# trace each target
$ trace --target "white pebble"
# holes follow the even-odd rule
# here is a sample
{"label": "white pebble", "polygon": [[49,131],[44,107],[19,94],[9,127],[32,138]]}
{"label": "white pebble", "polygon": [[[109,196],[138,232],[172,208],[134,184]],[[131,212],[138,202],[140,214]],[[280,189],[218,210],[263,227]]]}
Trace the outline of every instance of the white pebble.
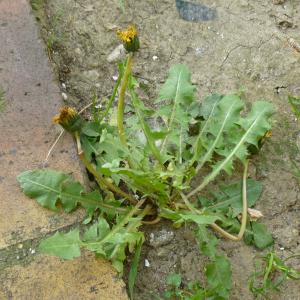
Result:
{"label": "white pebble", "polygon": [[65,93],[60,94],[62,95],[63,100],[67,100],[68,98],[67,94]]}
{"label": "white pebble", "polygon": [[22,249],[23,248],[23,244],[19,244],[18,247],[18,249]]}
{"label": "white pebble", "polygon": [[20,256],[15,257],[17,258],[18,261],[20,258]]}
{"label": "white pebble", "polygon": [[150,261],[149,263],[148,259],[145,259],[145,267],[150,267]]}
{"label": "white pebble", "polygon": [[115,81],[117,81],[118,77],[119,76],[115,75],[111,77],[113,78],[112,79]]}
{"label": "white pebble", "polygon": [[154,61],[158,60],[158,56],[155,55],[152,57],[153,61]]}
{"label": "white pebble", "polygon": [[278,248],[282,251],[286,249],[283,247]]}
{"label": "white pebble", "polygon": [[36,250],[35,252],[35,249],[32,249],[31,252],[31,254],[35,254]]}
{"label": "white pebble", "polygon": [[63,89],[66,89],[66,87],[65,83],[63,83],[61,84]]}

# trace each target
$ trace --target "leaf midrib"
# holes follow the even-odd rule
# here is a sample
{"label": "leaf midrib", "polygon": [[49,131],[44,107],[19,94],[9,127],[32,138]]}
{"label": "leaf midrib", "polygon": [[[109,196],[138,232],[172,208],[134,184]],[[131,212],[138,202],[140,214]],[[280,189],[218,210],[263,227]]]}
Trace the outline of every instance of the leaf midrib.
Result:
{"label": "leaf midrib", "polygon": [[219,141],[220,138],[224,128],[235,104],[235,102],[232,102],[230,109],[229,108],[225,117],[221,127],[214,141],[209,150],[208,150],[203,158],[199,164],[196,169],[196,172],[198,172],[209,158],[213,151],[214,151],[215,147]]}

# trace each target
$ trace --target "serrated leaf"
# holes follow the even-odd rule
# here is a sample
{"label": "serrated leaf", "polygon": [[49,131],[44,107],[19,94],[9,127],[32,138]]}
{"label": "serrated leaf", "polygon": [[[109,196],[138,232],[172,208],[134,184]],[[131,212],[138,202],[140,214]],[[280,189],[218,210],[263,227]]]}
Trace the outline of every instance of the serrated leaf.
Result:
{"label": "serrated leaf", "polygon": [[207,265],[206,270],[206,274],[207,280],[209,287],[209,289],[213,290],[215,295],[227,299],[229,298],[229,294],[231,287],[231,269],[229,261],[223,256],[216,256],[215,260],[211,263]]}
{"label": "serrated leaf", "polygon": [[201,104],[201,105],[199,108],[199,115],[203,117],[206,120],[210,121],[216,112],[216,109],[217,105],[224,96],[219,94],[212,94],[208,96],[207,96]]}
{"label": "serrated leaf", "polygon": [[258,142],[260,138],[264,136],[267,131],[271,128],[271,124],[267,120],[272,116],[274,112],[274,108],[272,104],[268,102],[262,101],[258,101],[253,104],[252,109],[248,116],[245,118],[243,118],[238,122],[245,131],[245,133],[237,146],[238,146],[244,142],[258,146]]}
{"label": "serrated leaf", "polygon": [[[269,119],[274,112],[273,104],[263,101],[259,101],[254,104],[250,113],[248,117],[239,120],[238,122],[244,130],[237,138],[236,136],[236,142],[227,153],[227,156],[222,160],[218,162],[214,165],[211,173],[204,178],[202,183],[199,187],[198,190],[203,188],[219,174],[223,170],[230,174],[231,174],[234,159],[241,153],[242,148],[244,148],[243,153],[245,153],[245,147],[250,144],[257,145],[258,140],[269,130],[271,126],[269,122]],[[242,158],[242,162],[245,162],[246,157]]]}
{"label": "serrated leaf", "polygon": [[[194,114],[194,117],[199,116],[203,117],[205,121],[201,123],[201,128],[199,133],[194,143],[193,144],[193,153],[194,153],[193,157],[190,162],[190,165],[193,165],[194,162],[199,160],[201,154],[204,146],[203,143],[203,137],[207,132],[207,128],[216,114],[218,104],[222,98],[224,96],[217,94],[213,94],[207,97],[206,97],[200,107],[198,103],[194,103],[198,106],[198,110],[197,114]],[[195,112],[196,108],[194,108]]]}
{"label": "serrated leaf", "polygon": [[19,175],[17,178],[25,195],[36,200],[39,204],[46,208],[56,211],[57,209],[56,204],[59,197],[62,183],[69,179],[69,176],[64,174],[64,173],[53,170],[35,170],[31,171],[27,171]]}
{"label": "serrated leaf", "polygon": [[73,180],[72,177],[57,171],[45,169],[45,170],[26,171],[18,176],[18,179],[25,194],[31,198],[36,199],[38,203],[45,207],[53,210],[57,210],[57,205],[60,201],[62,207],[66,212],[70,212],[76,208],[79,204],[85,208],[90,216],[94,213],[94,211],[98,208],[103,212],[114,215],[116,214],[115,208],[119,207],[120,203],[116,201],[111,201],[105,204],[99,191],[95,191],[90,193],[84,193],[84,190],[81,184]]}
{"label": "serrated leaf", "polygon": [[[197,169],[200,169],[206,162],[210,161],[215,150],[221,146],[224,139],[224,134],[229,133],[236,124],[240,118],[240,113],[243,108],[243,103],[238,96],[234,95],[229,95],[224,97],[220,100],[216,102],[216,111],[212,110],[213,114],[211,118],[209,118],[203,126],[201,133],[200,131],[201,136],[200,140],[202,145],[206,148],[206,152],[199,160],[199,164]],[[206,135],[202,134],[203,131]],[[210,136],[213,135],[213,138]],[[197,147],[199,148],[199,144]]]}
{"label": "serrated leaf", "polygon": [[57,256],[64,259],[70,259],[81,256],[80,255],[80,244],[79,231],[80,230],[76,229],[67,233],[63,233],[55,232],[57,233],[53,236],[49,238],[44,240],[40,243],[39,248],[40,251],[48,254],[51,255]]}
{"label": "serrated leaf", "polygon": [[161,89],[159,95],[159,100],[170,100],[175,99],[175,102],[181,102],[184,104],[189,104],[193,101],[194,97],[195,88],[190,82],[191,73],[186,65],[179,64],[171,67],[169,73],[168,79],[167,80]]}
{"label": "serrated leaf", "polygon": [[[190,72],[187,66],[183,65],[176,65],[171,67],[167,81],[165,83],[161,89],[159,96],[159,101],[167,100],[167,103],[164,108],[157,111],[157,115],[165,121],[168,134],[163,141],[161,149],[161,153],[164,153],[164,150],[169,148],[172,144],[176,146],[177,150],[175,155],[179,163],[182,163],[183,152],[185,148],[189,129],[190,115],[188,114],[189,108],[194,99],[195,87],[191,84],[190,77]],[[171,112],[167,116],[166,115],[167,112]]]}

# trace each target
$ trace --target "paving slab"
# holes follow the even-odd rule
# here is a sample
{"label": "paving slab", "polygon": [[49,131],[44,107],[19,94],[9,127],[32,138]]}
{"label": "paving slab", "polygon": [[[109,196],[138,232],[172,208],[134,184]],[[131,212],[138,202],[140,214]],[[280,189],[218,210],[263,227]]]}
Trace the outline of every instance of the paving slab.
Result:
{"label": "paving slab", "polygon": [[[0,115],[0,262],[6,259],[1,254],[8,253],[16,247],[31,240],[37,241],[47,234],[61,228],[70,226],[79,222],[85,216],[83,211],[68,215],[62,213],[58,215],[44,209],[23,195],[17,182],[16,178],[19,173],[29,169],[41,168],[51,145],[59,133],[59,129],[52,124],[52,119],[62,105],[60,92],[58,86],[55,82],[42,41],[39,37],[37,25],[32,14],[29,4],[26,0],[0,0],[0,87],[5,91],[6,109]],[[5,269],[0,271],[1,282],[0,299],[126,299],[123,282],[116,278],[116,274],[109,263],[89,256],[69,262],[62,262],[55,258],[36,255],[22,266],[18,256],[15,260],[4,261]],[[60,142],[49,160],[48,167],[72,173],[77,180],[83,181],[82,171],[72,139],[67,134]]]}
{"label": "paving slab", "polygon": [[[4,284],[0,286],[0,299],[33,300],[80,300],[84,299],[119,300],[126,300],[125,285],[116,277],[111,277],[111,266],[101,259],[96,259],[92,254],[84,255],[80,258],[70,261],[62,261],[54,257],[37,256],[34,262],[28,266],[24,267],[20,266],[15,266],[2,273],[2,278]],[[118,288],[111,287],[118,285]]]}
{"label": "paving slab", "polygon": [[[52,118],[61,106],[59,89],[54,82],[47,58],[45,54],[42,42],[38,37],[37,29],[27,1],[2,1],[0,3],[0,85],[5,92],[6,108],[0,115],[0,189],[1,196],[0,201],[1,208],[0,215],[0,249],[25,239],[34,238],[41,233],[45,233],[73,223],[82,217],[82,213],[71,215],[64,215],[58,218],[53,213],[41,208],[33,201],[23,195],[16,180],[18,174],[29,169],[41,168],[50,147],[60,130],[52,124]],[[82,181],[80,168],[72,142],[71,137],[67,136],[58,145],[53,156],[49,161],[49,167],[69,172],[73,172],[77,178]]]}

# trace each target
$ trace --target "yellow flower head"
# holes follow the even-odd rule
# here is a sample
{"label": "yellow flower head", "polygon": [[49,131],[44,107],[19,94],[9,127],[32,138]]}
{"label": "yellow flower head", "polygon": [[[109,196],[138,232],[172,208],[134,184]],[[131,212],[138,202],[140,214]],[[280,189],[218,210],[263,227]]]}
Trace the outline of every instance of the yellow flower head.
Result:
{"label": "yellow flower head", "polygon": [[138,50],[139,48],[139,43],[138,34],[135,26],[131,25],[125,30],[118,30],[117,33],[118,36],[123,43],[124,44],[124,48],[129,52],[133,52]]}
{"label": "yellow flower head", "polygon": [[132,42],[137,35],[137,31],[135,27],[133,25],[129,25],[127,29],[123,31],[119,30],[117,32],[118,37],[125,43],[127,43]]}
{"label": "yellow flower head", "polygon": [[63,128],[67,130],[67,131],[74,132],[79,130],[81,126],[81,121],[82,121],[79,115],[75,109],[71,107],[64,107],[60,109],[60,114],[55,116],[52,121],[56,124],[60,124]]}

